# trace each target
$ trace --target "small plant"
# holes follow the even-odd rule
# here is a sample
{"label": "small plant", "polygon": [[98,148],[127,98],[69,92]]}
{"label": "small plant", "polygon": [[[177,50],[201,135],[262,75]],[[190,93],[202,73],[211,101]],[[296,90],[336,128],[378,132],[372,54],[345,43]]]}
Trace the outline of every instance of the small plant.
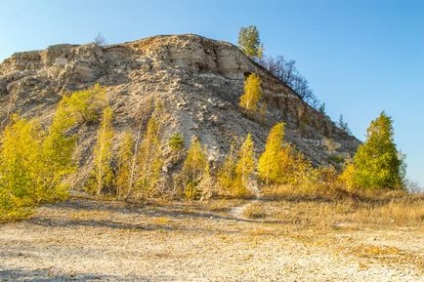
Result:
{"label": "small plant", "polygon": [[157,217],[159,218],[155,218],[154,223],[161,226],[166,226],[170,224],[171,222],[170,218],[168,217]]}
{"label": "small plant", "polygon": [[93,43],[99,46],[103,46],[107,44],[105,37],[100,33],[98,33],[96,37],[94,39]]}
{"label": "small plant", "polygon": [[196,185],[194,183],[190,182],[191,183],[186,184],[185,188],[184,193],[185,198],[188,199],[192,200],[197,198],[197,192]]}
{"label": "small plant", "polygon": [[178,133],[174,134],[169,138],[168,145],[173,152],[180,152],[184,147],[184,138],[182,134],[181,133]]}
{"label": "small plant", "polygon": [[265,210],[262,205],[256,202],[255,202],[246,206],[246,207],[243,212],[243,215],[248,218],[255,219],[261,219],[266,217],[266,213]]}

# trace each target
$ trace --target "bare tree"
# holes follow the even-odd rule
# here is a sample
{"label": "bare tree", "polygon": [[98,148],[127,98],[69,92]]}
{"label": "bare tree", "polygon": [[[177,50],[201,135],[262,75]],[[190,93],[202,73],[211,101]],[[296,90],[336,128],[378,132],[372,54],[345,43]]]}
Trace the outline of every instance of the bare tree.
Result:
{"label": "bare tree", "polygon": [[294,60],[286,60],[283,56],[279,56],[275,58],[271,57],[265,57],[258,62],[263,66],[275,76],[288,86],[306,102],[311,106],[318,110],[320,103],[318,99],[317,99],[309,85],[309,83],[306,78],[302,76],[296,68]]}
{"label": "bare tree", "polygon": [[100,46],[103,46],[107,44],[105,37],[100,33],[98,33],[96,37],[94,39],[93,43]]}

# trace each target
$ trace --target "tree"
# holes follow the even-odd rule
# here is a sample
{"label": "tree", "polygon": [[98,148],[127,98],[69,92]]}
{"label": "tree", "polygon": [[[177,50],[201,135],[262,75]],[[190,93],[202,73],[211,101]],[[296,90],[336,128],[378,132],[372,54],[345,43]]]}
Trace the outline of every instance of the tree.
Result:
{"label": "tree", "polygon": [[129,132],[125,132],[121,143],[118,150],[117,161],[116,185],[117,191],[117,196],[121,198],[125,196],[131,189],[131,180],[132,170],[134,158],[134,147],[135,143],[134,136]]}
{"label": "tree", "polygon": [[295,61],[293,60],[286,61],[283,56],[279,56],[275,58],[271,57],[265,57],[258,62],[263,66],[275,76],[288,86],[306,102],[315,109],[319,110],[320,104],[319,100],[314,94],[306,78],[303,77],[297,69],[295,65]]}
{"label": "tree", "polygon": [[100,46],[103,46],[107,44],[105,37],[100,33],[98,33],[94,39],[93,43]]}
{"label": "tree", "polygon": [[392,125],[392,118],[387,115],[383,111],[378,118],[372,121],[367,131],[367,139],[358,149],[353,159],[353,163],[347,166],[342,176],[346,183],[351,185],[349,188],[378,189],[402,189],[404,186],[404,175],[403,171],[404,165],[402,158],[396,148],[394,141],[394,131]]}
{"label": "tree", "polygon": [[33,121],[28,121],[13,114],[12,119],[12,124],[6,127],[1,137],[2,145],[0,149],[0,222],[4,222],[25,217],[29,215],[32,207],[35,203],[34,190],[35,182],[34,178],[39,158],[40,139],[38,135],[40,127]]}
{"label": "tree", "polygon": [[176,133],[171,136],[170,137],[168,141],[168,147],[170,148],[172,159],[174,162],[179,160],[181,156],[184,149],[184,136],[180,133]]}
{"label": "tree", "polygon": [[31,205],[37,202],[39,197],[37,195],[40,188],[37,184],[39,170],[42,166],[43,159],[41,150],[42,146],[42,141],[44,133],[36,120],[28,121],[15,115],[12,117],[13,123],[6,127],[2,135],[2,145],[0,153],[0,190],[4,191],[25,203]]}
{"label": "tree", "polygon": [[219,169],[217,179],[221,187],[228,192],[232,192],[234,187],[234,181],[236,177],[236,156],[235,152],[234,145],[231,145],[229,153],[227,154],[223,164],[221,168]]}
{"label": "tree", "polygon": [[255,74],[250,74],[245,81],[244,86],[244,93],[240,98],[240,100],[239,105],[249,111],[255,112],[258,111],[258,103],[262,96],[263,95],[261,85],[261,80],[259,76]]}
{"label": "tree", "polygon": [[160,170],[162,166],[163,162],[161,158],[160,125],[155,115],[153,115],[148,122],[146,132],[140,146],[140,153],[139,157],[140,169],[140,174],[138,182],[138,186],[143,190],[148,192],[152,192],[159,180],[160,176]]}
{"label": "tree", "polygon": [[238,38],[238,43],[239,47],[244,54],[251,58],[261,58],[263,53],[263,47],[260,42],[259,33],[256,27],[257,26],[252,25],[247,27],[242,27],[240,30]]}
{"label": "tree", "polygon": [[327,104],[323,103],[319,106],[318,110],[319,112],[325,115],[326,113],[326,105]]}
{"label": "tree", "polygon": [[236,167],[236,175],[235,184],[237,187],[237,194],[242,195],[246,194],[249,187],[249,183],[255,171],[254,147],[254,143],[249,132],[238,153],[238,161]]}
{"label": "tree", "polygon": [[113,111],[109,106],[104,109],[102,118],[98,132],[97,137],[97,141],[96,145],[94,149],[94,163],[95,187],[97,195],[101,194],[104,188],[112,186],[113,174],[111,165],[112,157],[112,146],[114,134],[114,131],[112,127]]}
{"label": "tree", "polygon": [[277,123],[271,130],[269,134],[265,145],[265,149],[264,153],[260,156],[258,164],[258,170],[260,178],[264,180],[267,185],[271,182],[274,183],[280,183],[281,179],[283,173],[281,163],[282,143],[284,136],[284,123]]}
{"label": "tree", "polygon": [[207,165],[207,159],[204,148],[202,147],[200,142],[198,138],[192,137],[191,144],[186,156],[181,173],[184,184],[184,193],[187,198],[195,198],[197,193],[196,191],[196,187],[199,182],[202,178],[204,172]]}
{"label": "tree", "polygon": [[348,134],[351,134],[351,132],[349,128],[348,123],[344,121],[344,120],[342,113],[339,117],[339,119],[337,123],[337,126],[342,130]]}
{"label": "tree", "polygon": [[77,169],[73,157],[77,138],[69,131],[79,123],[91,121],[97,117],[97,113],[104,100],[102,93],[106,92],[98,85],[91,89],[73,93],[72,95],[63,97],[58,106],[51,124],[47,129],[43,129],[37,119],[27,120],[16,115],[12,116],[12,123],[6,127],[1,136],[0,157],[0,218],[15,218],[22,215],[22,211],[37,204],[62,200],[67,196],[69,184],[68,178]]}
{"label": "tree", "polygon": [[68,114],[62,115],[60,112],[59,115],[64,116],[65,119],[72,119],[72,122],[81,123],[94,122],[98,121],[103,109],[107,106],[106,95],[106,88],[101,86],[100,84],[97,84],[92,87],[88,89],[72,93],[72,95],[63,97],[59,105],[58,111],[62,111]]}

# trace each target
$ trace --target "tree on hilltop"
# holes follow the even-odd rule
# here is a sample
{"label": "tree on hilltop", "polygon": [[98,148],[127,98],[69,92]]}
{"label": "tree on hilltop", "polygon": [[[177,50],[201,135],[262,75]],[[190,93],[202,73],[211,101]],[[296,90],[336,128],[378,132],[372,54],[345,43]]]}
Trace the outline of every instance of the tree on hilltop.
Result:
{"label": "tree on hilltop", "polygon": [[256,26],[252,25],[247,27],[242,27],[240,30],[238,38],[238,43],[239,47],[244,54],[251,58],[256,58],[260,59],[262,57],[263,51],[263,47],[260,41],[259,35],[259,31],[257,30]]}

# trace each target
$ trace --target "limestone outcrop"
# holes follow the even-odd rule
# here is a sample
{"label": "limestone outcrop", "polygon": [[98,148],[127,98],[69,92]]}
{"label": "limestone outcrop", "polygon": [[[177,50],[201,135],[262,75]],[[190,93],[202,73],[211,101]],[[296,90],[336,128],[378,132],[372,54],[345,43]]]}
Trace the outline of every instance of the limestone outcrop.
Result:
{"label": "limestone outcrop", "polygon": [[[160,100],[164,106],[166,119],[163,132],[164,140],[175,132],[183,132],[187,147],[191,136],[195,135],[208,147],[211,160],[219,160],[222,155],[227,152],[232,142],[241,142],[250,131],[256,144],[258,152],[262,151],[269,129],[276,123],[282,121],[286,123],[286,138],[316,164],[322,165],[334,163],[335,159],[352,155],[360,142],[339,128],[326,116],[309,106],[289,88],[266,70],[248,58],[236,47],[230,43],[208,39],[195,35],[169,35],[152,37],[136,41],[107,46],[99,46],[95,44],[79,45],[60,44],[49,47],[45,50],[17,53],[0,63],[0,126],[4,127],[8,122],[8,117],[13,111],[29,117],[37,116],[47,124],[61,96],[72,91],[86,88],[98,83],[107,87],[109,99],[115,113],[114,126],[118,133],[127,130],[136,131],[145,124],[151,98]],[[246,115],[238,105],[239,98],[243,93],[244,77],[254,72],[261,77],[267,111],[264,120]],[[91,148],[95,141],[96,124],[79,129],[80,140],[81,167],[91,163]]]}

